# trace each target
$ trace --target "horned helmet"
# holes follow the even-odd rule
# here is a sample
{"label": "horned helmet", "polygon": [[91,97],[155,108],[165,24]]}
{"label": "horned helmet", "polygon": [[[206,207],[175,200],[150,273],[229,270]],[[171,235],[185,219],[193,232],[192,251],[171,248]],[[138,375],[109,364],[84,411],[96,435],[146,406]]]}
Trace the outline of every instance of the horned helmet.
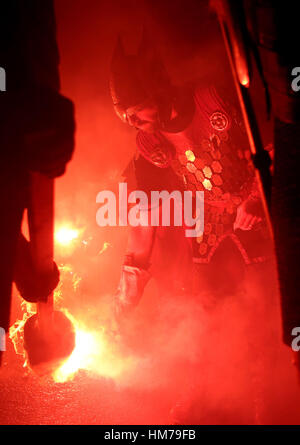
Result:
{"label": "horned helmet", "polygon": [[150,99],[158,105],[158,109],[163,113],[164,105],[167,96],[171,89],[171,85],[169,77],[162,61],[144,28],[142,39],[136,55],[126,54],[120,35],[113,54],[111,65],[110,90],[114,107],[116,113],[123,122],[128,122],[126,110],[130,108],[144,103]]}

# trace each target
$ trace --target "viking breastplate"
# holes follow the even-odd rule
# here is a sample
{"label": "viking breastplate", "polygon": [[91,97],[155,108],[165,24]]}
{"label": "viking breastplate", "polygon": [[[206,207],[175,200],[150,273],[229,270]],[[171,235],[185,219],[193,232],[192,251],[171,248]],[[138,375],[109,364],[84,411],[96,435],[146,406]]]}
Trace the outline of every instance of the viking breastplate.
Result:
{"label": "viking breastplate", "polygon": [[152,136],[152,143],[147,146],[152,149],[147,153],[148,160],[163,169],[168,164],[183,181],[185,190],[191,190],[194,194],[197,190],[205,192],[204,234],[197,239],[194,248],[194,255],[202,258],[203,262],[207,262],[213,251],[224,236],[233,233],[233,226],[236,216],[236,210],[242,201],[250,194],[253,183],[254,173],[251,161],[251,156],[246,136],[237,114],[234,110],[225,107],[213,88],[196,90],[194,97],[195,103],[195,112],[193,120],[185,130],[179,133],[170,133],[162,132]]}

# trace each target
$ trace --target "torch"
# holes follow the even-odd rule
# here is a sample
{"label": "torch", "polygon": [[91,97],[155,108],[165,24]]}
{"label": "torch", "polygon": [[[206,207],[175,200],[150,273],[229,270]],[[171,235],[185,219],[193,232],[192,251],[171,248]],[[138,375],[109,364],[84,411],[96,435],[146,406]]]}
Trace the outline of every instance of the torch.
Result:
{"label": "torch", "polygon": [[[271,160],[268,151],[264,148],[249,90],[252,74],[246,31],[242,25],[243,21],[243,11],[240,3],[229,0],[213,0],[212,5],[216,11],[232,73],[234,82],[242,113],[252,155],[252,159],[255,169],[256,176],[270,232],[272,234],[272,226],[269,218],[271,194],[271,185],[272,181],[270,168],[271,164]],[[264,82],[267,102],[269,102],[268,91]],[[240,26],[236,26],[237,22]]]}
{"label": "torch", "polygon": [[[75,346],[75,333],[72,323],[66,315],[61,311],[54,310],[53,292],[48,296],[46,301],[39,301],[37,304],[37,312],[26,321],[24,328],[24,348],[26,352],[28,363],[33,370],[40,375],[50,374],[67,359],[72,352]],[[30,238],[31,254],[33,264],[38,276],[42,277],[52,273],[53,267],[54,213],[54,180],[49,178],[42,174],[38,173],[31,173],[30,196],[28,208],[28,222]]]}

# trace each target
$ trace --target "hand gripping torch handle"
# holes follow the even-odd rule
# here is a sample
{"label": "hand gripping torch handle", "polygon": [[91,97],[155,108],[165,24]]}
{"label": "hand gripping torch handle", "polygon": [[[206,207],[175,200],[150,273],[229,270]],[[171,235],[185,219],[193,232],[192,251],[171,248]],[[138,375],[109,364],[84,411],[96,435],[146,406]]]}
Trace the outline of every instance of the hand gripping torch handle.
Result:
{"label": "hand gripping torch handle", "polygon": [[[28,208],[28,221],[30,237],[31,250],[33,264],[37,272],[40,276],[45,276],[53,271],[53,267],[54,243],[53,239],[54,235],[54,180],[47,177],[39,173],[31,173],[30,198]],[[46,330],[49,319],[53,313],[53,292],[48,297],[46,302],[37,302],[37,308],[39,327]]]}
{"label": "hand gripping torch handle", "polygon": [[[47,286],[41,292],[37,305],[37,313],[28,319],[24,326],[24,348],[27,354],[28,364],[37,374],[42,375],[50,374],[70,356],[75,346],[75,332],[71,321],[63,312],[54,310],[53,293],[54,286]],[[54,207],[54,181],[41,174],[31,173],[31,186],[30,201],[28,207],[28,216],[30,239],[31,257],[36,273],[37,279],[42,281],[56,274],[56,269],[53,261]]]}

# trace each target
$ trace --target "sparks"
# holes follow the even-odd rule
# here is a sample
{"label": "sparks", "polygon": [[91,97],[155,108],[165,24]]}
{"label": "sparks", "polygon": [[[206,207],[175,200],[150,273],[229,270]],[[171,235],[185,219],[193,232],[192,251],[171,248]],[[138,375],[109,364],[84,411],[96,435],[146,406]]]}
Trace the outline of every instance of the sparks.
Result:
{"label": "sparks", "polygon": [[98,255],[100,255],[108,249],[109,246],[110,248],[111,244],[107,242],[104,242],[103,246],[99,252]]}

